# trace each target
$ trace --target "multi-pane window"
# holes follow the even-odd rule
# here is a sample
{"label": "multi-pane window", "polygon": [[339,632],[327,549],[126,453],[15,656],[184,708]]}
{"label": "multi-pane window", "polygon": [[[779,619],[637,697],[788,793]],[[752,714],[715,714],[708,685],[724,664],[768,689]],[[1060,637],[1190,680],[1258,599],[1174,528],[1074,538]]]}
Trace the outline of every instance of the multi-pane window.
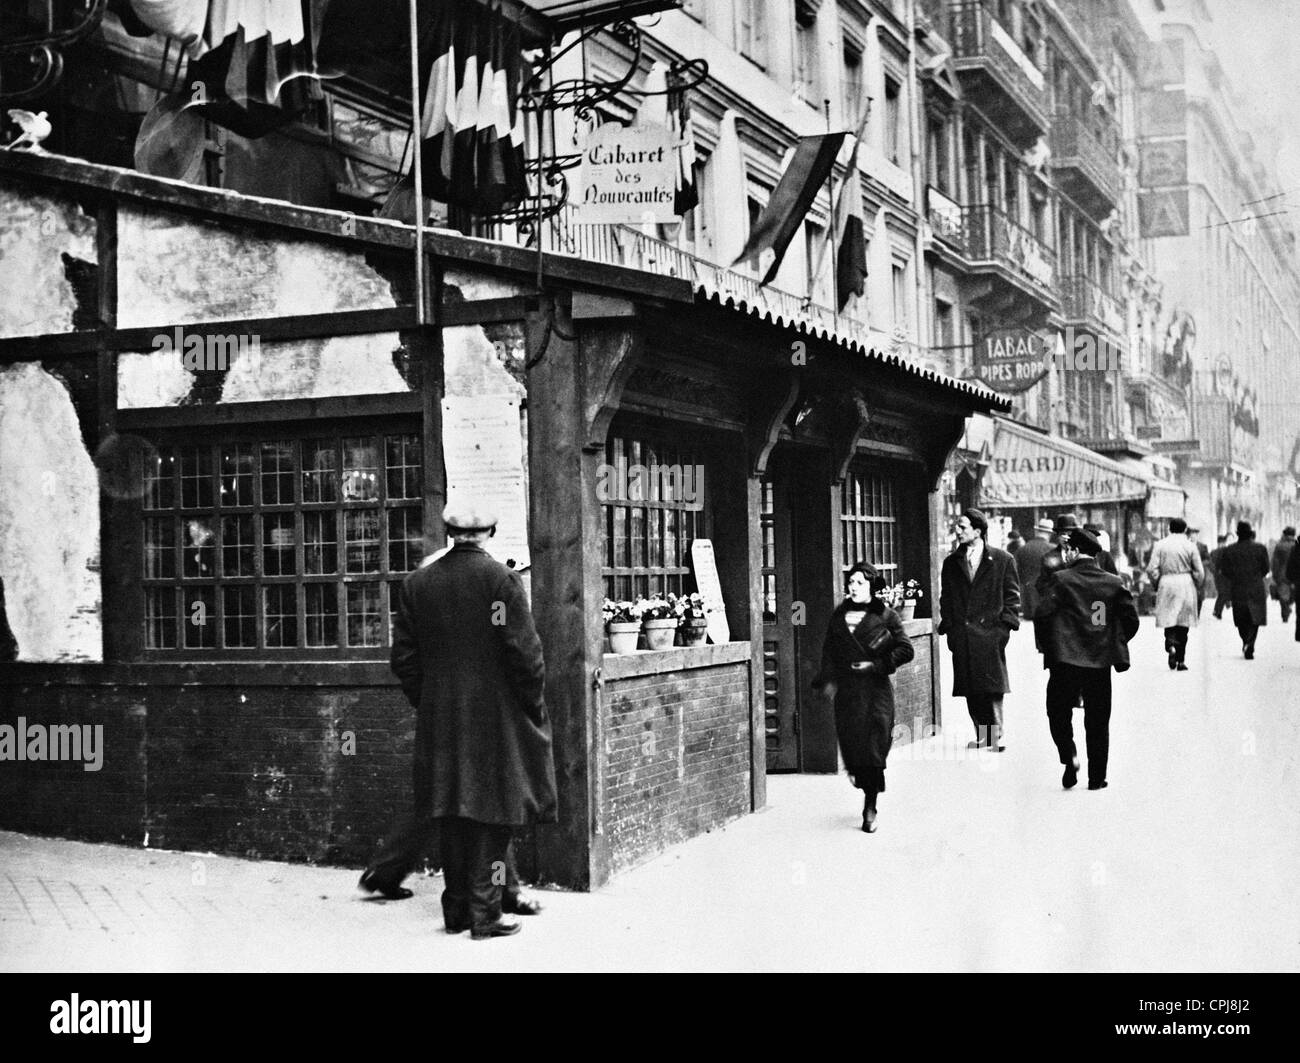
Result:
{"label": "multi-pane window", "polygon": [[842,569],[846,572],[858,561],[866,561],[872,564],[889,583],[897,582],[899,546],[897,490],[894,478],[874,474],[857,465],[851,468],[841,488],[841,512],[843,552]]}
{"label": "multi-pane window", "polygon": [[818,109],[822,108],[822,95],[818,36],[816,24],[817,11],[810,3],[796,1],[795,8],[795,89],[803,100]]}
{"label": "multi-pane window", "polygon": [[766,54],[764,12],[765,0],[736,0],[736,32],[738,51],[764,69],[766,65]]}
{"label": "multi-pane window", "polygon": [[611,434],[606,447],[606,462],[602,480],[603,577],[606,595],[619,601],[643,596],[690,593],[694,588],[690,550],[693,540],[708,537],[705,507],[705,480],[702,453],[692,446],[624,434]]}
{"label": "multi-pane window", "polygon": [[765,477],[761,482],[760,525],[762,544],[762,603],[764,623],[775,623],[777,619],[778,600],[777,595],[777,573],[775,547],[775,524],[774,481]]}
{"label": "multi-pane window", "polygon": [[901,148],[903,136],[902,125],[901,83],[887,75],[884,82],[885,108],[884,112],[885,152],[890,161],[896,165],[900,165]]}
{"label": "multi-pane window", "polygon": [[856,132],[866,105],[866,93],[864,81],[862,52],[846,39],[843,52],[844,64],[842,83],[843,98],[842,105],[846,125]]}
{"label": "multi-pane window", "polygon": [[390,614],[401,579],[418,565],[424,551],[422,443],[419,434],[345,430],[335,434],[159,445],[153,467],[145,470],[142,522],[145,650],[167,652],[230,651],[334,651],[341,655],[390,645]]}

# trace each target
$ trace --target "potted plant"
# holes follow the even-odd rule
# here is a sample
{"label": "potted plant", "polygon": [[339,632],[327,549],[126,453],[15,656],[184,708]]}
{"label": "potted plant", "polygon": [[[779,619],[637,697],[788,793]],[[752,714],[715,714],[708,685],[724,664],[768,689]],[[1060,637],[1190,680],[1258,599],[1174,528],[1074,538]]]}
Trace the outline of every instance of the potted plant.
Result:
{"label": "potted plant", "polygon": [[894,593],[894,600],[890,603],[900,615],[900,619],[906,621],[913,620],[917,603],[924,595],[923,589],[918,581],[913,578],[894,585],[891,589]]}
{"label": "potted plant", "polygon": [[615,601],[605,597],[602,609],[610,644],[610,652],[617,654],[635,653],[641,630],[641,620],[632,614],[634,603],[627,601]]}
{"label": "potted plant", "polygon": [[703,600],[698,592],[672,599],[683,645],[688,646],[703,645],[707,637],[707,620]]}
{"label": "potted plant", "polygon": [[673,614],[672,606],[667,599],[656,596],[649,598],[640,598],[632,605],[632,615],[640,619],[646,638],[647,649],[653,650],[666,649],[673,645],[679,618]]}

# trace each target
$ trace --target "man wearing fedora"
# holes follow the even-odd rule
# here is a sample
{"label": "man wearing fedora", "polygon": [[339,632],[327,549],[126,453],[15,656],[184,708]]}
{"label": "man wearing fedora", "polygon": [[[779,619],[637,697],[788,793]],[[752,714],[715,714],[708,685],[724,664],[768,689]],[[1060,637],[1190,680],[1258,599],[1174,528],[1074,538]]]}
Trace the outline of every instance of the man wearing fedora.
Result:
{"label": "man wearing fedora", "polygon": [[1015,560],[1007,553],[986,544],[987,520],[979,509],[967,509],[956,523],[958,546],[943,562],[941,573],[940,620],[938,634],[946,635],[953,662],[953,695],[966,698],[977,739],[969,747],[1002,751],[1003,716],[1002,703],[1009,686],[1005,650],[1011,631],[1019,627],[1020,587]]}
{"label": "man wearing fedora", "polygon": [[1095,790],[1106,787],[1112,690],[1110,669],[1120,672],[1129,669],[1128,643],[1138,631],[1139,620],[1132,596],[1118,576],[1102,570],[1096,559],[1102,551],[1100,541],[1087,529],[1077,528],[1065,532],[1060,541],[1061,566],[1043,572],[1039,581],[1039,615],[1043,651],[1049,674],[1046,702],[1050,730],[1064,768],[1062,787],[1069,789],[1076,785],[1080,766],[1073,734],[1072,713],[1082,697],[1088,766],[1088,789]]}
{"label": "man wearing fedora", "polygon": [[1258,629],[1267,623],[1267,593],[1265,580],[1270,570],[1270,561],[1267,547],[1255,541],[1255,533],[1250,523],[1244,520],[1237,523],[1236,530],[1237,541],[1225,549],[1219,563],[1219,572],[1226,585],[1233,612],[1234,623],[1242,640],[1244,658],[1253,660]]}
{"label": "man wearing fedora", "polygon": [[1038,599],[1036,584],[1041,572],[1044,557],[1053,551],[1052,537],[1054,528],[1052,520],[1045,517],[1038,520],[1033,529],[1033,538],[1027,540],[1017,552],[1015,558],[1020,584],[1022,616],[1031,621],[1036,616]]}
{"label": "man wearing fedora", "polygon": [[471,931],[475,940],[506,936],[521,929],[517,921],[503,919],[501,913],[534,915],[540,907],[519,897],[509,863],[512,830],[531,822],[555,822],[557,805],[551,729],[544,700],[544,665],[541,646],[520,577],[485,551],[482,544],[495,532],[496,516],[464,497],[448,503],[443,520],[455,546],[404,580],[395,619],[391,666],[416,712],[415,815],[388,843],[361,878],[360,888],[390,897],[410,896],[401,886],[436,826],[446,881],[442,904],[447,932]]}

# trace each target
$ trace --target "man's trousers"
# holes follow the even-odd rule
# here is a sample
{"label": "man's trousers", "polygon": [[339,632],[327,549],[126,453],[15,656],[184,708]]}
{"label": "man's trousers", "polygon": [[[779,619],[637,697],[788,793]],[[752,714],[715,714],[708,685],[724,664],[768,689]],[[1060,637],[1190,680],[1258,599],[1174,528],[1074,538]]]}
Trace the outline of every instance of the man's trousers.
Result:
{"label": "man's trousers", "polygon": [[1106,781],[1112,696],[1110,668],[1087,668],[1063,663],[1051,665],[1046,697],[1049,726],[1062,764],[1069,764],[1077,755],[1072,723],[1072,714],[1081,693],[1084,705],[1084,723],[1086,739],[1088,780],[1090,785]]}
{"label": "man's trousers", "polygon": [[510,908],[521,892],[510,841],[513,828],[455,817],[431,817],[418,810],[400,820],[367,870],[375,887],[396,887],[409,874],[437,835],[446,888],[442,897],[444,916],[449,926],[489,923],[500,917],[503,901]]}
{"label": "man's trousers", "polygon": [[968,710],[976,731],[976,741],[982,746],[996,748],[1000,745],[1003,732],[1003,693],[971,693],[966,695]]}

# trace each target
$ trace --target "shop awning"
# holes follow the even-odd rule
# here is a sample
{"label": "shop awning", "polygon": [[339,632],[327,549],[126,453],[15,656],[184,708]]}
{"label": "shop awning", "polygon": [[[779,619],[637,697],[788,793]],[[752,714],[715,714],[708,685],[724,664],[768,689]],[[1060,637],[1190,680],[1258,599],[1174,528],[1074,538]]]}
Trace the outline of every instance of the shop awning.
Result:
{"label": "shop awning", "polygon": [[1153,480],[1149,486],[1149,492],[1145,513],[1146,518],[1167,519],[1185,516],[1186,492],[1176,485]]}
{"label": "shop awning", "polygon": [[991,462],[983,478],[980,493],[982,504],[991,507],[1050,507],[1079,504],[1093,505],[1148,498],[1148,482],[1115,462],[1102,457],[1084,447],[1058,437],[1045,435],[1007,420],[995,418],[995,432]]}

